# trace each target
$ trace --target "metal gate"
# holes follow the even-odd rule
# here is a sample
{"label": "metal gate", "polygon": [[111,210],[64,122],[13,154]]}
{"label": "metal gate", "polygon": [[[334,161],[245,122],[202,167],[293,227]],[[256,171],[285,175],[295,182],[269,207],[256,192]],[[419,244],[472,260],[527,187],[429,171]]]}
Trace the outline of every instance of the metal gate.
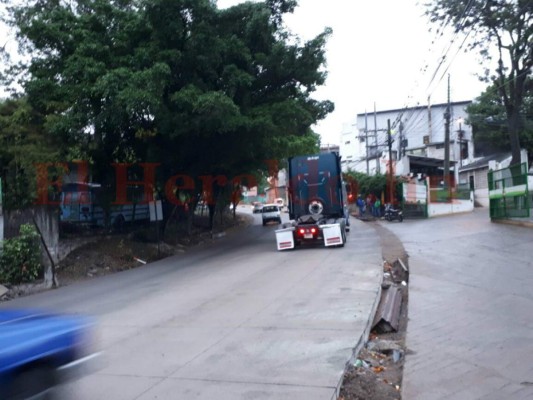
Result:
{"label": "metal gate", "polygon": [[497,219],[517,217],[523,217],[528,218],[530,215],[530,205],[528,187],[528,180],[527,167],[526,163],[516,165],[495,171],[489,171],[488,176],[490,211],[490,215],[491,219]]}

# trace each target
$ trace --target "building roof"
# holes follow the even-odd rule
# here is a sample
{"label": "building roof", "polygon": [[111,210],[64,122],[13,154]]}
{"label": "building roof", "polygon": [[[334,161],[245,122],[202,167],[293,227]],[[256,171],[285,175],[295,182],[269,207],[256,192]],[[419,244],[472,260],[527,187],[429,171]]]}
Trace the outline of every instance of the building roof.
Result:
{"label": "building roof", "polygon": [[[377,111],[375,113],[376,115],[381,114],[395,113],[402,112],[406,110],[423,110],[428,108],[428,105],[422,105],[424,106],[407,107],[396,109]],[[465,101],[451,102],[449,106],[454,106],[467,105],[473,102],[470,100]],[[431,104],[430,107],[446,107],[448,103],[440,103],[438,104]],[[367,115],[371,115],[375,112],[368,112],[366,113],[361,113],[357,114],[357,117],[361,117]]]}
{"label": "building roof", "polygon": [[[434,158],[420,156],[408,155],[410,162],[416,162],[417,164],[432,167],[439,167],[443,166],[445,160]],[[457,163],[457,161],[451,160],[449,162],[451,166]]]}
{"label": "building roof", "polygon": [[506,152],[504,153],[497,153],[492,155],[486,156],[480,159],[469,164],[465,165],[458,170],[463,172],[488,167],[489,161],[493,161],[500,162],[512,156],[510,152]]}

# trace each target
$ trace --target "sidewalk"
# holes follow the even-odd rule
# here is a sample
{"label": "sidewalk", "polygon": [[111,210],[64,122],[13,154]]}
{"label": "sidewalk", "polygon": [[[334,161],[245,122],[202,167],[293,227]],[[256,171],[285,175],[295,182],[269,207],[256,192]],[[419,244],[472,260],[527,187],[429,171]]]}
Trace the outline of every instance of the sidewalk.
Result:
{"label": "sidewalk", "polygon": [[390,224],[391,228],[403,242],[410,255],[409,319],[406,344],[407,352],[404,369],[402,397],[407,400],[474,400],[533,399],[533,369],[531,347],[533,340],[533,290],[533,264],[530,251],[533,240],[533,230],[491,223],[487,213],[478,211],[471,214],[421,221],[407,221],[403,226]]}
{"label": "sidewalk", "polygon": [[494,223],[506,224],[511,225],[520,226],[528,228],[533,228],[533,215],[528,218],[519,218],[497,219],[491,221]]}

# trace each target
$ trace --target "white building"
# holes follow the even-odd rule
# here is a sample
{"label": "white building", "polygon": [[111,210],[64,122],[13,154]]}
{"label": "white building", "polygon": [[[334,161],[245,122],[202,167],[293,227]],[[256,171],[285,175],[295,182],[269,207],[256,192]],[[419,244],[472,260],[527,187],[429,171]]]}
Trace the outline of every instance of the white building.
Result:
{"label": "white building", "polygon": [[[428,106],[423,106],[358,114],[354,123],[345,125],[342,132],[340,148],[344,171],[349,169],[370,174],[386,173],[388,168],[389,150],[387,134],[389,120],[392,134],[391,151],[395,175],[419,174],[434,177],[432,184],[438,185],[438,180],[442,178],[444,167],[445,119],[447,103]],[[449,129],[450,151],[450,171],[453,178],[457,179],[457,169],[462,165],[466,165],[474,160],[472,129],[464,123],[467,116],[466,108],[472,101],[450,103],[450,125]]]}

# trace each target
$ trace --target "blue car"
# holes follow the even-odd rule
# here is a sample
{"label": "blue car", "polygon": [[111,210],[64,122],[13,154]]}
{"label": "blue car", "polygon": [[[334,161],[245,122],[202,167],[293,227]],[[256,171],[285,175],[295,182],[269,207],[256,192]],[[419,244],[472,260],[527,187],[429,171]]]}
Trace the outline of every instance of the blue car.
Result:
{"label": "blue car", "polygon": [[94,367],[98,353],[93,352],[91,345],[92,341],[93,322],[88,318],[79,316],[44,313],[40,311],[26,310],[0,310],[0,399],[31,399],[51,398],[53,394],[52,388],[60,383],[80,377]]}

